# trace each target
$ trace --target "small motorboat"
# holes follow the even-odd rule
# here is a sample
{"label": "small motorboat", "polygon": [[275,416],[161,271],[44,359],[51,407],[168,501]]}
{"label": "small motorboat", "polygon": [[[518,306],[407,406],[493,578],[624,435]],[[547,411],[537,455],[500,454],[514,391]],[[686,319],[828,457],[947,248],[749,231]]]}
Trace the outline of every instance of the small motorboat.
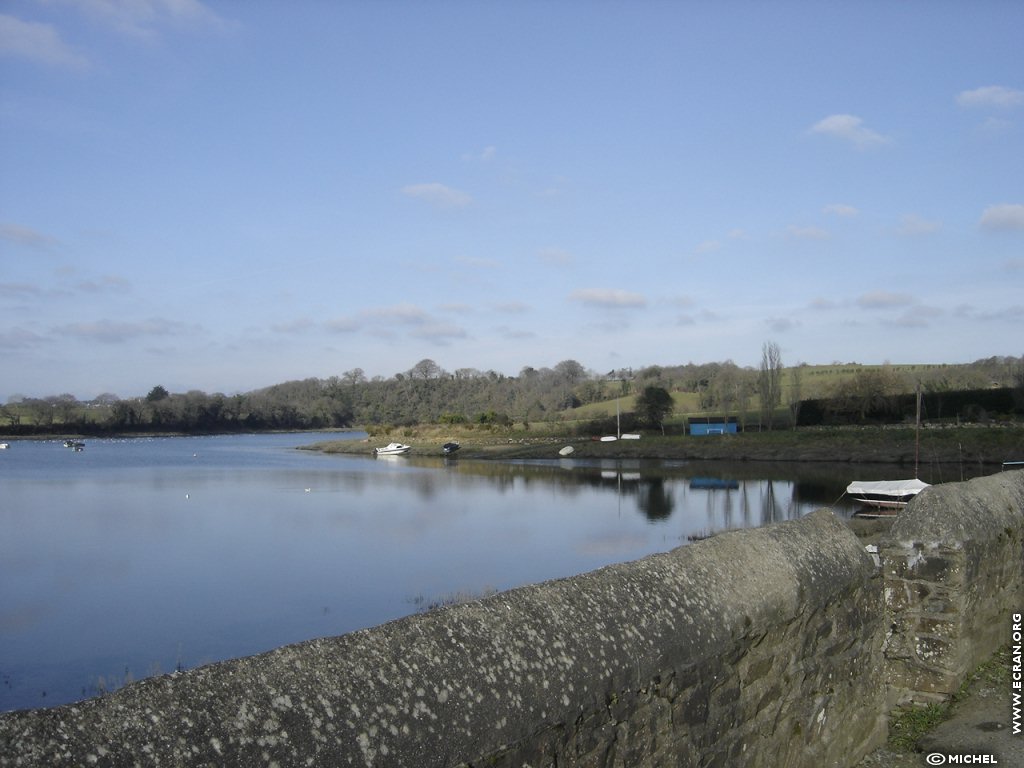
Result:
{"label": "small motorboat", "polygon": [[447,442],[441,447],[445,455],[450,455],[458,451],[461,447],[460,443],[453,441]]}
{"label": "small motorboat", "polygon": [[0,450],[4,450],[9,449],[10,445],[6,442],[0,442]]}
{"label": "small motorboat", "polygon": [[399,455],[407,453],[411,450],[411,446],[397,442],[393,442],[382,448],[375,448],[375,455],[381,456],[394,455]]}

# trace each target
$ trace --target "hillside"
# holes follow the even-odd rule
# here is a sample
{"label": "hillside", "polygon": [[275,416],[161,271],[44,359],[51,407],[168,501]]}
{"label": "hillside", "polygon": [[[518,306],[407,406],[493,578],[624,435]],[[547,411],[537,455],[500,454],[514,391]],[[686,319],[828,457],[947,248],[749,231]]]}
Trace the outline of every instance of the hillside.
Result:
{"label": "hillside", "polygon": [[[983,393],[993,387],[1024,392],[1024,358],[1002,357],[961,365],[880,365],[838,364],[741,368],[730,362],[631,368],[598,374],[569,359],[549,368],[524,367],[516,377],[464,368],[449,373],[430,359],[390,378],[367,380],[359,368],[328,378],[286,382],[252,392],[229,395],[196,391],[172,394],[158,384],[144,397],[124,399],[109,394],[84,402],[69,394],[17,399],[0,407],[0,431],[9,435],[180,432],[190,433],[332,428],[356,426],[374,429],[429,423],[505,427],[555,423],[566,429],[608,432],[607,419],[621,419],[624,430],[645,427],[671,432],[684,430],[687,418],[698,414],[736,417],[741,429],[792,426],[813,412],[818,423],[898,422],[906,418],[905,396],[920,387],[930,400],[927,418],[981,421],[1019,417],[1021,404],[995,401],[981,393],[955,405],[949,395],[955,392]],[[638,408],[638,401],[652,391],[672,406],[668,412]]]}

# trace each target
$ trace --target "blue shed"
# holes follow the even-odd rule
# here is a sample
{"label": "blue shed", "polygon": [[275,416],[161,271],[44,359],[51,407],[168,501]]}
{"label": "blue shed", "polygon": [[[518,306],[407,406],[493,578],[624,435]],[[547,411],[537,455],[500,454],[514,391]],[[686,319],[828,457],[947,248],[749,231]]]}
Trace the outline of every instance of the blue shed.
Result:
{"label": "blue shed", "polygon": [[693,417],[688,419],[689,425],[689,433],[693,436],[699,436],[721,434],[735,434],[738,432],[737,417],[713,417]]}

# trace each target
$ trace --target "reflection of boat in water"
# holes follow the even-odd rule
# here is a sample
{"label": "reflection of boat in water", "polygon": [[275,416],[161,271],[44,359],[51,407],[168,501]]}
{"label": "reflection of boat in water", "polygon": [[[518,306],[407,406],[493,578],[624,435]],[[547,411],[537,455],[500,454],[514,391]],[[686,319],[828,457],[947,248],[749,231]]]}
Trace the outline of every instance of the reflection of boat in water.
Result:
{"label": "reflection of boat in water", "polygon": [[631,472],[612,470],[601,470],[601,478],[604,480],[620,480],[632,482],[638,482],[643,478],[640,472]]}
{"label": "reflection of boat in water", "polygon": [[393,442],[382,448],[375,448],[375,454],[379,456],[395,455],[399,455],[407,453],[411,450],[411,446],[397,442]]}
{"label": "reflection of boat in water", "polygon": [[736,480],[705,477],[695,477],[690,479],[689,488],[700,490],[738,489],[740,483]]}
{"label": "reflection of boat in water", "polygon": [[853,499],[876,509],[898,510],[906,506],[908,502],[922,490],[930,486],[917,478],[913,479],[893,481],[854,481],[847,486],[846,493]]}

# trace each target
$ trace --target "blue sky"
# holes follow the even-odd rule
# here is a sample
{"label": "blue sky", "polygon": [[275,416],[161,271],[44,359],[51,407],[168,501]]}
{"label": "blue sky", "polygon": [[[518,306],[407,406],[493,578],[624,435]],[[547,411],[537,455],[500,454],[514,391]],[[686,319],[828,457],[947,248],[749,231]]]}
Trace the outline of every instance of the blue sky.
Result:
{"label": "blue sky", "polygon": [[511,374],[572,358],[601,374],[614,368],[725,360],[756,367],[764,341],[778,342],[784,363],[963,362],[1024,351],[1024,4],[1017,2],[398,2],[131,0],[0,0],[0,395],[141,395],[154,386],[233,393],[296,378],[333,376],[354,368],[386,378],[430,357],[447,370],[474,368]]}

